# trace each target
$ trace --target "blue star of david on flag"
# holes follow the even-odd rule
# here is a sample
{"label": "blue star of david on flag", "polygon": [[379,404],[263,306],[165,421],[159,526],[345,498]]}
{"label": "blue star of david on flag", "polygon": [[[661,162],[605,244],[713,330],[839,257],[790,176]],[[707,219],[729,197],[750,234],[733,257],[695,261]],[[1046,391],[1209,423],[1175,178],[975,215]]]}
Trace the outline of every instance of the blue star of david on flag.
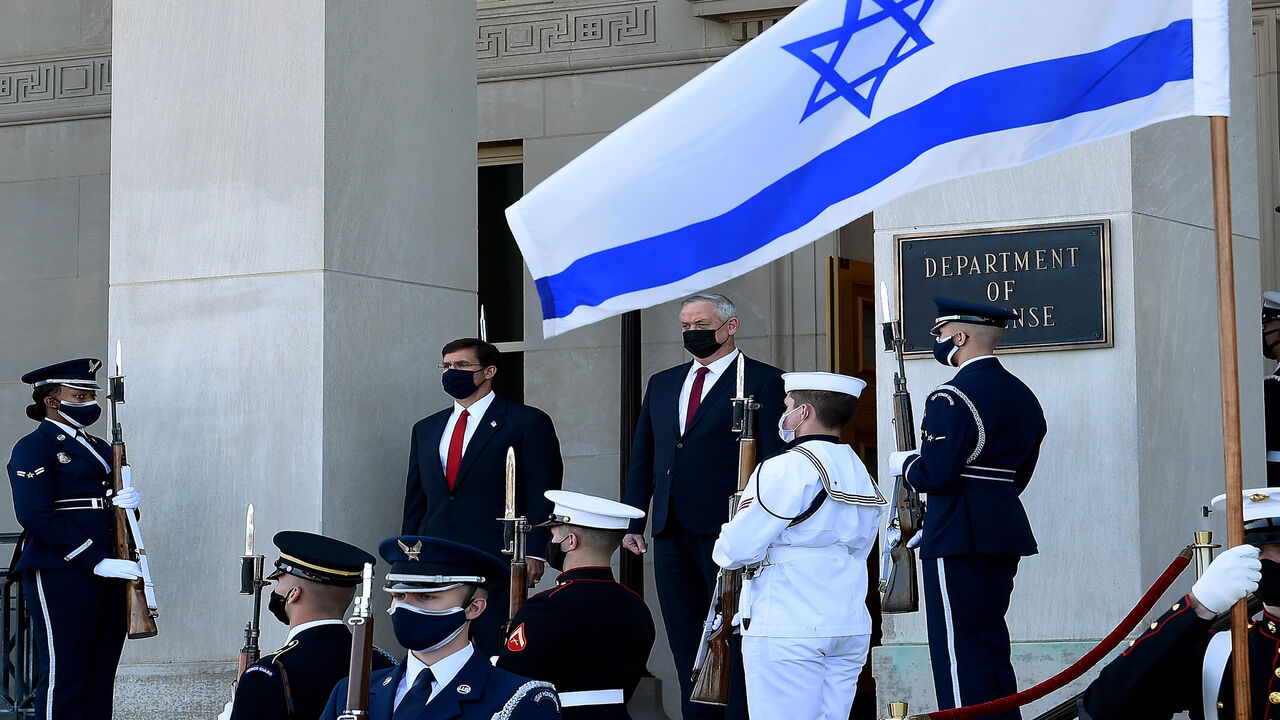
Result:
{"label": "blue star of david on flag", "polygon": [[[935,0],[847,0],[842,26],[783,46],[783,48],[817,72],[819,77],[804,111],[801,122],[838,98],[843,98],[866,116],[870,116],[876,94],[889,71],[907,58],[932,44],[921,28],[920,23]],[[884,63],[872,67],[846,67],[841,63],[855,35],[859,35],[853,63],[885,57]],[[887,49],[887,57],[881,54]]]}

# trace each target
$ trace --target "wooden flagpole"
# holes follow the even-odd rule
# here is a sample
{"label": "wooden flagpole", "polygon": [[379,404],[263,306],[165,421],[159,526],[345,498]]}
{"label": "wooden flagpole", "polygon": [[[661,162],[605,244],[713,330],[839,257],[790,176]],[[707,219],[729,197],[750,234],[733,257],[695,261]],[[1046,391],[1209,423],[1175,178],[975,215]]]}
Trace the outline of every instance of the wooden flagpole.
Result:
{"label": "wooden flagpole", "polygon": [[[1226,497],[1226,524],[1229,547],[1244,544],[1242,466],[1240,428],[1238,356],[1230,196],[1228,123],[1225,116],[1210,116],[1213,195],[1215,223],[1220,362]],[[1231,610],[1235,713],[1237,720],[1249,720],[1251,713],[1249,693],[1248,632],[1248,615],[1246,599],[1240,599]]]}

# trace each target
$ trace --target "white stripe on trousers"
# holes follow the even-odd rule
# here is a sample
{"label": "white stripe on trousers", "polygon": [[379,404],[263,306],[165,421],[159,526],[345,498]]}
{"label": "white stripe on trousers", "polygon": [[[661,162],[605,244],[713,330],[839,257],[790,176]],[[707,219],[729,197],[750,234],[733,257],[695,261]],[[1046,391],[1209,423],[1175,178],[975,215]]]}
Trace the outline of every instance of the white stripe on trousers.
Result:
{"label": "white stripe on trousers", "polygon": [[37,588],[46,629],[49,662],[48,673],[48,685],[46,703],[46,720],[53,720],[53,700],[55,687],[56,669],[56,658],[50,617],[42,580],[41,570],[36,570],[36,577]]}
{"label": "white stripe on trousers", "polygon": [[954,642],[955,634],[945,572],[945,557],[935,559],[947,637],[947,645],[950,668],[954,707],[964,707],[960,695],[960,685],[958,677],[958,665]]}

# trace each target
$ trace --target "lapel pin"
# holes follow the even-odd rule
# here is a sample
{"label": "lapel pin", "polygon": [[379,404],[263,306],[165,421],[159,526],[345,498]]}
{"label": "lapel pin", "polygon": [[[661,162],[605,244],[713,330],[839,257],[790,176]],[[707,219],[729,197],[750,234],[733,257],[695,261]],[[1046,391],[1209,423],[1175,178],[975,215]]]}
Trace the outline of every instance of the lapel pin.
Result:
{"label": "lapel pin", "polygon": [[59,434],[56,439],[59,441],[65,441],[66,439],[66,435],[64,434]]}
{"label": "lapel pin", "polygon": [[71,462],[71,458],[67,453],[63,452],[59,452],[56,456],[59,463],[63,464],[67,464]]}
{"label": "lapel pin", "polygon": [[496,420],[492,421],[491,422],[491,426],[492,428],[496,428],[498,424]]}
{"label": "lapel pin", "polygon": [[463,694],[467,694],[471,692],[472,688],[467,684],[462,684],[456,687],[457,693]]}
{"label": "lapel pin", "polygon": [[385,678],[381,684],[385,686],[389,685],[392,680],[392,676],[389,676]]}

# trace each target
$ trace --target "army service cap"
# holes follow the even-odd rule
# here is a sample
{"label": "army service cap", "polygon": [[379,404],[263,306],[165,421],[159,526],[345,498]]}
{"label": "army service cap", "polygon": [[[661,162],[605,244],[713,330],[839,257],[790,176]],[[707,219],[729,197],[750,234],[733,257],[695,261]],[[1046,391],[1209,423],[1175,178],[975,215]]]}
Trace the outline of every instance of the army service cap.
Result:
{"label": "army service cap", "polygon": [[937,314],[931,333],[938,336],[941,326],[949,322],[957,322],[1006,328],[1008,320],[1015,320],[1018,316],[1011,311],[994,306],[968,302],[941,297],[932,297],[937,309]]}
{"label": "army service cap", "polygon": [[857,398],[867,385],[865,381],[851,376],[827,372],[816,371],[812,372],[795,372],[783,374],[784,388],[787,393],[797,390],[816,390],[834,392],[849,395]]}
{"label": "army service cap", "polygon": [[96,381],[96,372],[101,366],[101,361],[93,358],[82,358],[58,363],[31,371],[21,376],[21,382],[37,387],[54,384],[85,390],[99,390],[100,388]]}
{"label": "army service cap", "polygon": [[[1280,488],[1265,488],[1247,489],[1243,491],[1243,513],[1245,541],[1251,545],[1280,544]],[[1214,498],[1211,503],[1214,511],[1225,511],[1226,495],[1222,494]]]}
{"label": "army service cap", "polygon": [[440,538],[420,536],[400,536],[386,539],[379,546],[380,556],[391,565],[386,577],[385,591],[396,593],[419,593],[443,591],[466,584],[475,585],[491,590],[506,587],[509,577],[509,564],[502,559],[468,545]]}
{"label": "army service cap", "polygon": [[282,531],[273,536],[273,542],[279,550],[280,555],[275,564],[275,569],[267,578],[274,579],[286,574],[325,585],[352,587],[360,584],[364,563],[377,563],[372,555],[353,545],[334,538],[302,531]]}
{"label": "army service cap", "polygon": [[1263,321],[1275,319],[1280,319],[1280,292],[1272,291],[1268,291],[1263,293],[1262,314]]}
{"label": "army service cap", "polygon": [[554,506],[551,519],[534,527],[549,527],[566,524],[608,530],[627,530],[631,520],[644,517],[646,512],[629,505],[599,497],[575,492],[559,490],[545,491],[544,496],[553,502]]}

